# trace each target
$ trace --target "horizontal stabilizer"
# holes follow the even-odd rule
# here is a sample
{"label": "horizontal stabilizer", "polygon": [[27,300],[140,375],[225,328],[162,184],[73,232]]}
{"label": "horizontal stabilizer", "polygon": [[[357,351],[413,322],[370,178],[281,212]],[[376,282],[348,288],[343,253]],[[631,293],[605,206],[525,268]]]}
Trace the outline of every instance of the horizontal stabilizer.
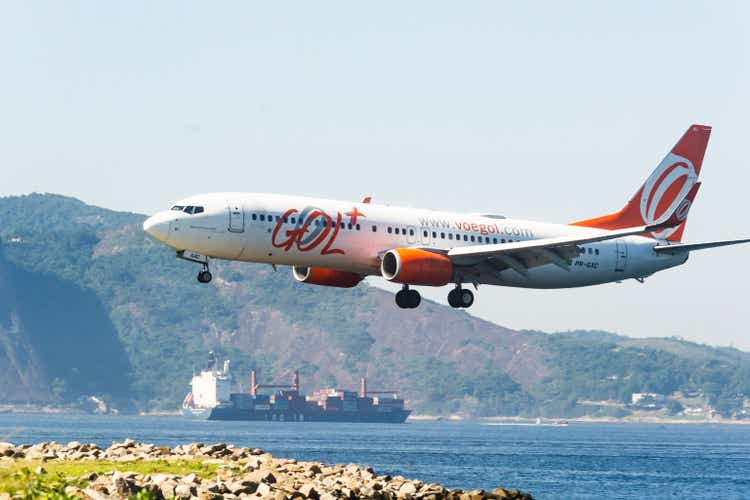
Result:
{"label": "horizontal stabilizer", "polygon": [[659,245],[654,247],[654,250],[658,253],[670,253],[674,254],[687,252],[704,249],[726,246],[746,243],[750,243],[750,238],[746,239],[730,240],[689,244]]}

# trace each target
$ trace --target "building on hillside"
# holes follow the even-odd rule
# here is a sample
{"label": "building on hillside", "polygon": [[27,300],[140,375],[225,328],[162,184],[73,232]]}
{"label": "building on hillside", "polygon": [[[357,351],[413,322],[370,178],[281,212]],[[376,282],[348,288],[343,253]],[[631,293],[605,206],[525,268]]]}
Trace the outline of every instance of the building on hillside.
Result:
{"label": "building on hillside", "polygon": [[664,405],[666,398],[664,395],[656,393],[632,393],[631,398],[631,405],[642,408],[652,409],[656,409],[660,408]]}

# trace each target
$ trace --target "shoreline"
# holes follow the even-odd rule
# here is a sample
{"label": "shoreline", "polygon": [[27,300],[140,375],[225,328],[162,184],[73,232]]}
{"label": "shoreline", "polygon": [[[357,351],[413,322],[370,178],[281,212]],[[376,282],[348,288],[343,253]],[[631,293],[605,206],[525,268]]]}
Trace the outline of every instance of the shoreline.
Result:
{"label": "shoreline", "polygon": [[140,443],[127,439],[102,450],[98,445],[73,442],[63,445],[52,441],[27,446],[0,442],[0,500],[21,497],[25,495],[58,497],[62,494],[95,500],[108,498],[121,499],[136,497],[143,499],[211,500],[256,498],[279,500],[304,499],[323,500],[371,498],[385,500],[408,499],[443,500],[533,500],[532,494],[497,487],[493,491],[449,489],[437,483],[428,483],[400,476],[378,475],[371,467],[352,464],[338,465],[278,458],[259,449],[243,448],[225,444],[188,443],[172,448]]}
{"label": "shoreline", "polygon": [[[750,425],[750,419],[744,420],[722,419],[703,419],[645,416],[631,416],[622,418],[608,417],[589,417],[585,416],[572,418],[560,417],[547,417],[541,418],[541,423],[547,425],[562,422],[573,424],[599,424],[603,423],[622,424],[678,425]],[[10,414],[18,415],[25,414],[58,415],[85,415],[106,417],[111,416],[142,417],[182,417],[182,412],[178,410],[171,410],[131,413],[101,414],[86,412],[79,409],[49,406],[21,405],[6,405],[0,404],[0,416]],[[536,417],[507,416],[467,417],[460,415],[418,415],[411,414],[405,422],[463,422],[486,423],[511,423],[534,424]]]}

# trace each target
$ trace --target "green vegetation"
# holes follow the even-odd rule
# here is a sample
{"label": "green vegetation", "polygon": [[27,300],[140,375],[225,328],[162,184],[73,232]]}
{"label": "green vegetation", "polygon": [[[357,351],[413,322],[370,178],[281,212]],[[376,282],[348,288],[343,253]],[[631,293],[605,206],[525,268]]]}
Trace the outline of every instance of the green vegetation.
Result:
{"label": "green vegetation", "polygon": [[[132,472],[143,475],[158,473],[185,475],[193,473],[202,478],[208,478],[215,474],[218,467],[218,463],[206,463],[205,461],[193,459],[194,460],[162,460],[131,462],[116,462],[103,460],[89,461],[55,461],[42,463],[38,461],[18,461],[0,465],[0,493],[14,494],[20,491],[25,499],[51,498],[60,499],[71,498],[64,492],[67,485],[85,489],[91,479],[106,472]],[[136,498],[148,498],[148,492],[143,492],[143,495]]]}
{"label": "green vegetation", "polygon": [[[513,332],[427,301],[417,314],[394,310],[390,295],[363,284],[351,291],[305,285],[293,281],[286,268],[274,273],[269,266],[215,261],[212,265],[217,281],[206,287],[195,282],[196,265],[174,259],[173,251],[149,239],[140,228],[143,216],[91,207],[69,197],[36,194],[22,197],[0,198],[0,398],[5,401],[73,402],[93,394],[122,409],[176,409],[184,397],[191,374],[204,366],[208,350],[232,361],[237,384],[247,390],[250,369],[257,369],[264,383],[287,381],[293,369],[300,368],[306,392],[330,383],[355,388],[360,375],[368,374],[371,388],[399,389],[416,412],[439,414],[459,412],[477,415],[575,416],[585,414],[622,416],[633,392],[688,393],[696,401],[707,402],[723,415],[742,415],[745,394],[750,394],[750,354],[733,349],[703,346],[678,339],[632,339],[606,332],[578,331],[550,335],[539,332]],[[581,401],[612,401],[621,406],[584,406]],[[673,404],[666,411],[679,412]]]}

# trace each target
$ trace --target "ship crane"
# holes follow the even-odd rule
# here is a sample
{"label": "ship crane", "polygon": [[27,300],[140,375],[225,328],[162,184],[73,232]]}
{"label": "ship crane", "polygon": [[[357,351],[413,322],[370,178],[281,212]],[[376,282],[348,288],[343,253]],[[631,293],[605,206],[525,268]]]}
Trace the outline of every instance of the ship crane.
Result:
{"label": "ship crane", "polygon": [[292,385],[257,384],[256,371],[253,369],[251,372],[251,382],[250,393],[253,398],[257,396],[257,390],[262,388],[263,389],[285,389],[293,391],[299,393],[299,371],[297,370],[293,371]]}

